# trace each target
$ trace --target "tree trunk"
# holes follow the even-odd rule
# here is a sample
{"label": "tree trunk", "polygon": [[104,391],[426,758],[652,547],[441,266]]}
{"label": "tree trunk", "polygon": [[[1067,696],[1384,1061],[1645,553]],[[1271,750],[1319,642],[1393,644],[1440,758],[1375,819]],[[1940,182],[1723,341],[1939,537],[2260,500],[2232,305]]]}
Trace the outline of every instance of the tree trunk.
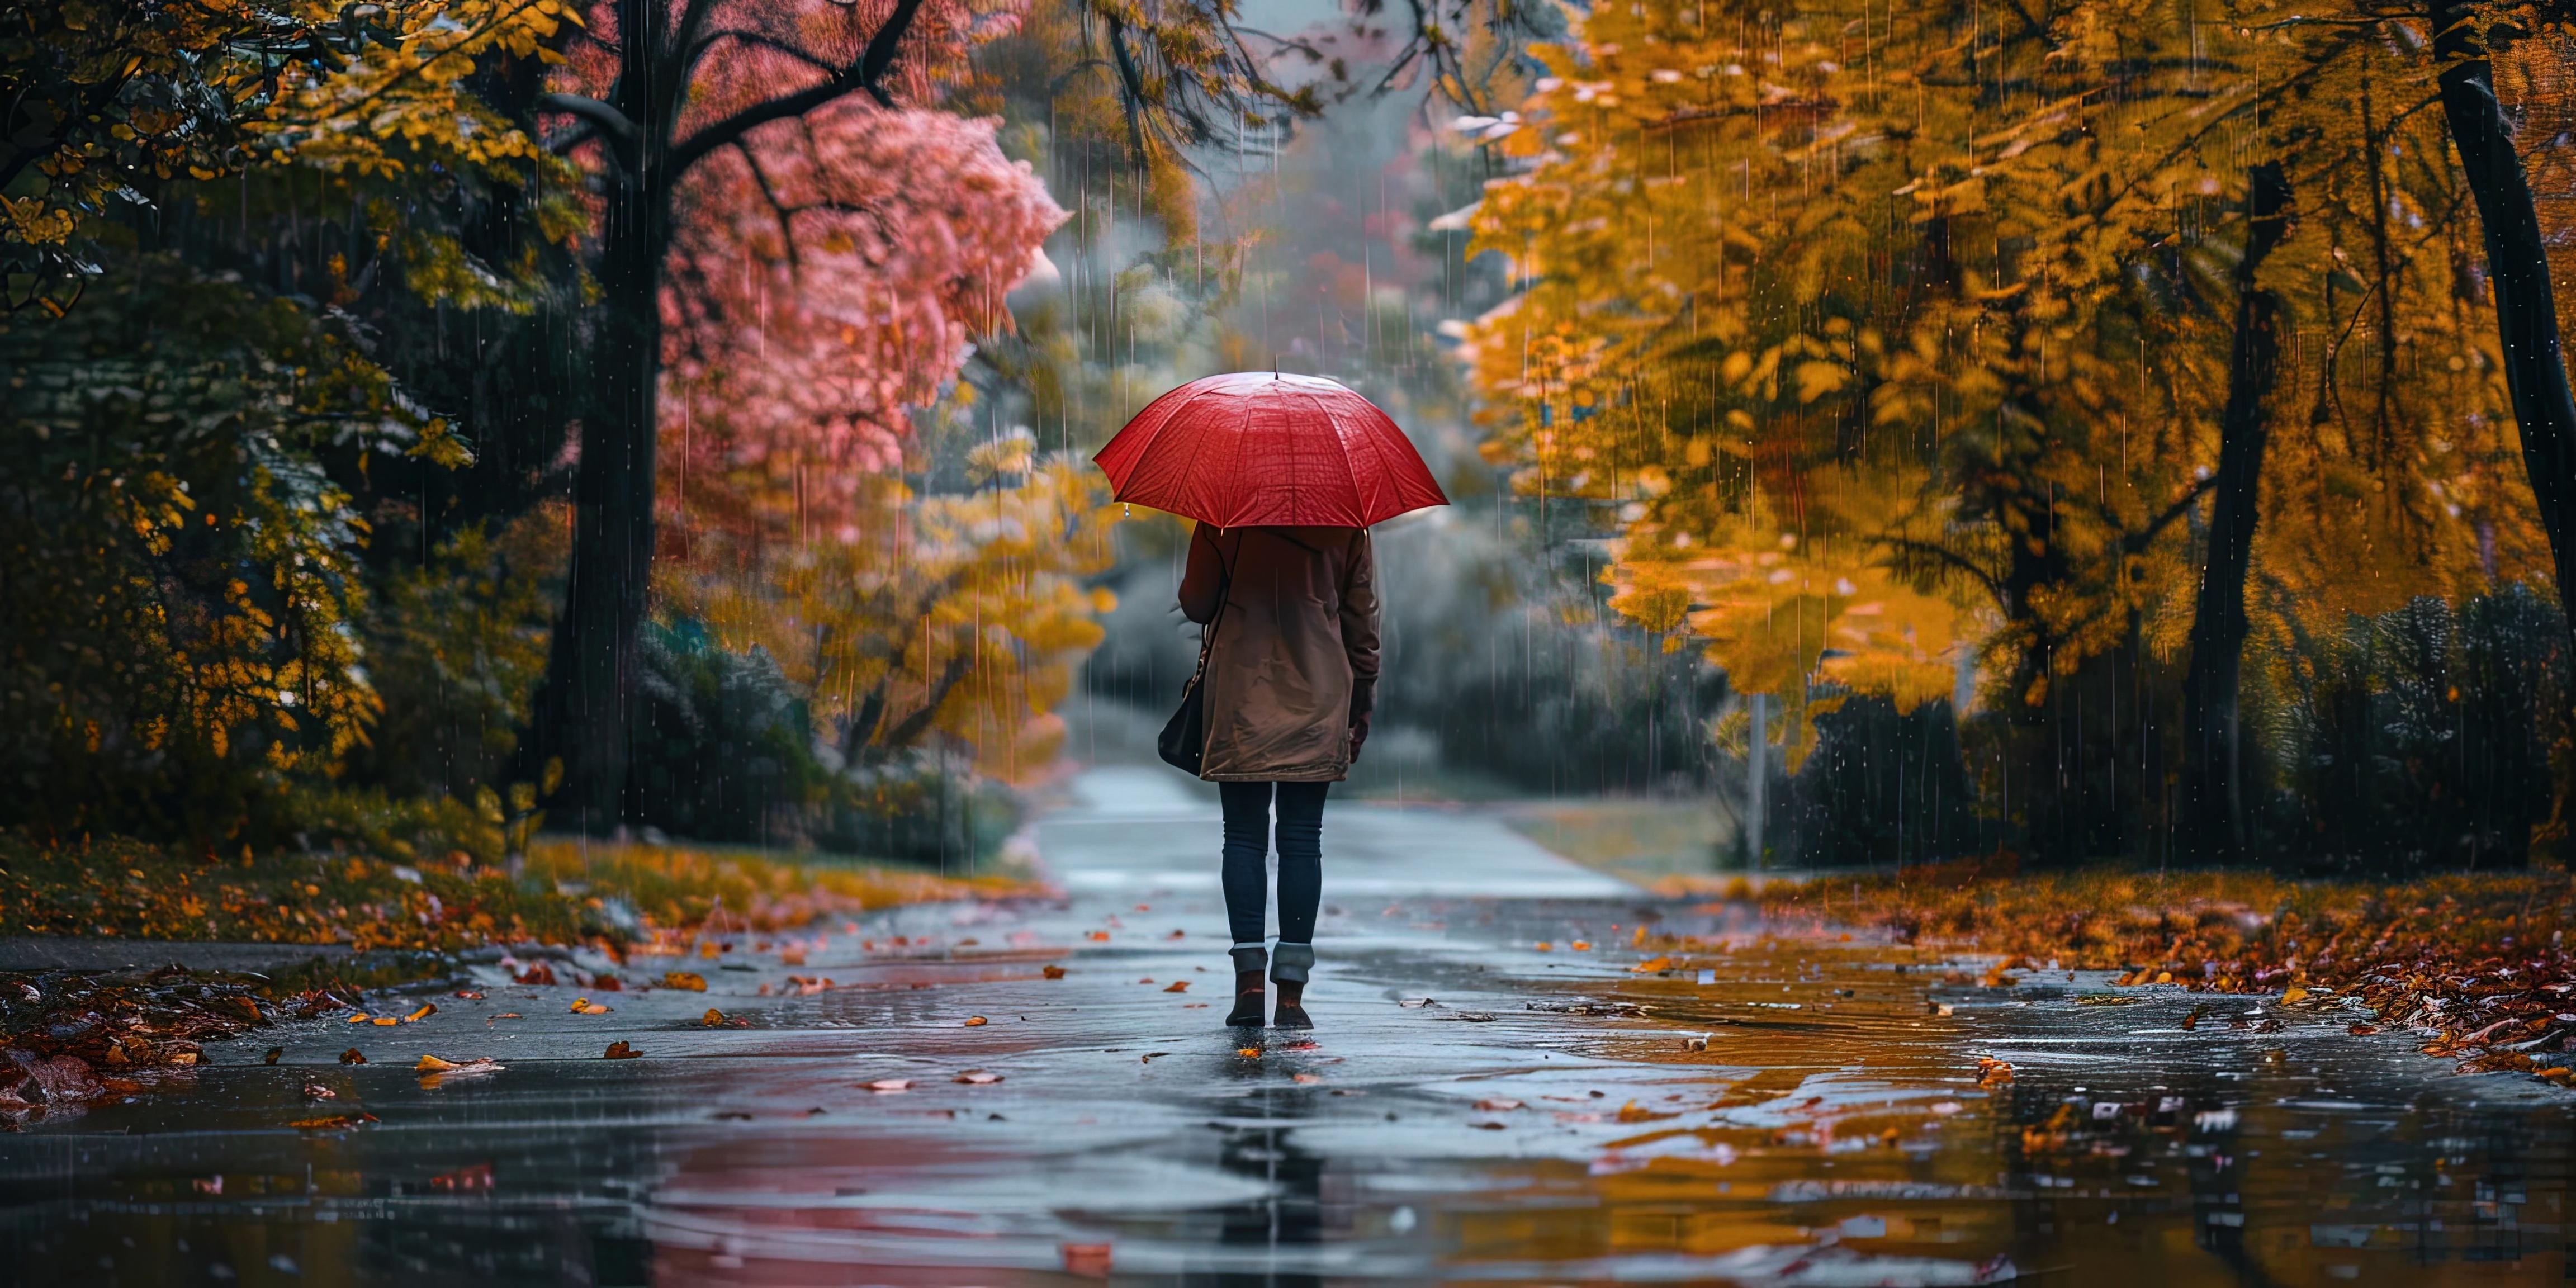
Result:
{"label": "tree trunk", "polygon": [[2243,852],[2245,845],[2238,704],[2242,651],[2249,627],[2245,598],[2251,543],[2257,527],[2260,480],[2268,436],[2266,409],[2278,372],[2277,296],[2257,283],[2260,266],[2285,235],[2290,190],[2279,163],[2265,163],[2248,171],[2246,247],[2234,273],[2239,294],[2206,555],[2197,595],[2185,692],[2182,837],[2188,853],[2211,858]]}
{"label": "tree trunk", "polygon": [[668,238],[668,194],[657,190],[650,173],[633,174],[613,190],[603,227],[598,324],[590,337],[589,388],[574,485],[575,515],[571,574],[564,609],[554,636],[536,729],[540,757],[561,760],[561,781],[550,805],[555,821],[592,832],[608,831],[633,812],[626,775],[639,707],[636,644],[646,613],[654,529],[656,401],[662,330],[658,299],[660,270]]}
{"label": "tree trunk", "polygon": [[2571,507],[2576,507],[2576,406],[2564,361],[2544,243],[2532,195],[2494,89],[2482,33],[2468,24],[2473,5],[2435,0],[2431,8],[2441,98],[2450,130],[2481,218],[2506,378],[2534,498],[2552,549],[2557,588],[2563,611],[2576,593],[2576,531],[2571,531]]}

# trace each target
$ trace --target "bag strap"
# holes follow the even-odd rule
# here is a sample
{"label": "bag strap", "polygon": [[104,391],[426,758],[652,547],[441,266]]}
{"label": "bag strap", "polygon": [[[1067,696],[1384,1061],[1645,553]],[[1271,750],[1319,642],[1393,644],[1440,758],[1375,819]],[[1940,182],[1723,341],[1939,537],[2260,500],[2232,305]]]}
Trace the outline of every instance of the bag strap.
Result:
{"label": "bag strap", "polygon": [[1217,548],[1221,570],[1218,604],[1209,621],[1202,629],[1202,642],[1194,672],[1186,688],[1194,688],[1202,681],[1212,650],[1214,640],[1230,598],[1231,571],[1221,548]]}

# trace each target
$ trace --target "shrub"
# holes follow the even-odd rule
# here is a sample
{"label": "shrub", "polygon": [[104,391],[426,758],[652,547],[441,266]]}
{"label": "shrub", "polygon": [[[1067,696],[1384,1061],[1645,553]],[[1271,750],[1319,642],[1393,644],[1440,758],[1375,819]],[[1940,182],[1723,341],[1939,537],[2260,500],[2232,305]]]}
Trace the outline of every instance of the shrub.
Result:
{"label": "shrub", "polygon": [[319,462],[323,451],[463,458],[441,424],[420,415],[332,323],[159,259],[138,265],[61,320],[21,313],[0,319],[0,364],[9,388],[0,408],[0,641],[0,725],[12,732],[0,754],[0,819],[61,837],[108,829],[247,845],[277,834],[277,795],[293,777],[322,773],[359,738],[375,706],[351,623],[364,603],[357,558],[366,527]]}

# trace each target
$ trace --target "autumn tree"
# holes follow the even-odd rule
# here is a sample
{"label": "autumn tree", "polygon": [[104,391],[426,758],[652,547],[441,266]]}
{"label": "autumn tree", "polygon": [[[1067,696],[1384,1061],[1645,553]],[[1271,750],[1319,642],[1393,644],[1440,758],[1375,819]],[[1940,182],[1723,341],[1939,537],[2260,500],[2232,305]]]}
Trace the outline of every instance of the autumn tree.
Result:
{"label": "autumn tree", "polygon": [[[862,256],[846,231],[878,216],[821,186],[823,165],[869,160],[872,141],[926,128],[898,99],[928,97],[937,75],[959,67],[979,25],[1008,24],[1012,15],[920,0],[844,6],[789,0],[713,0],[684,6],[624,0],[595,7],[556,88],[541,101],[562,123],[553,145],[584,160],[594,180],[598,216],[591,267],[600,301],[588,328],[572,579],[536,721],[538,755],[564,764],[562,803],[577,824],[600,828],[618,820],[636,702],[634,642],[646,610],[654,545],[655,478],[664,367],[675,355],[727,353],[759,320],[734,307],[746,294],[714,294],[732,279],[674,270],[678,248],[713,250],[754,219],[773,223],[777,256],[826,276]],[[970,295],[987,306],[1025,264],[1030,242],[992,281],[993,264],[958,264]],[[948,299],[923,303],[916,289],[893,306],[941,317]],[[827,411],[849,425],[890,408],[864,406]],[[886,299],[832,301],[861,314],[884,310]],[[944,174],[896,174],[897,182],[933,186],[950,180]],[[832,461],[838,469],[865,470],[868,460]]]}
{"label": "autumn tree", "polygon": [[[2419,73],[2389,54],[2384,24],[2110,3],[2035,14],[1943,7],[1873,14],[1812,5],[1781,14],[1651,6],[1586,18],[1579,52],[1541,49],[1555,73],[1511,114],[1461,122],[1523,160],[1477,213],[1481,245],[1509,256],[1522,294],[1469,330],[1468,357],[1499,408],[1492,446],[1532,490],[1620,508],[1615,604],[1652,628],[1698,634],[1746,692],[1779,694],[1812,715],[1851,693],[1884,693],[1903,706],[1947,693],[1960,642],[1973,641],[1990,715],[1985,791],[2042,853],[2067,857],[2155,851],[2180,808],[2200,844],[2236,836],[2235,658],[2278,617],[2248,608],[2249,568],[2265,568],[2263,600],[2302,613],[2384,612],[2413,593],[2454,593],[2519,572],[2516,499],[2493,478],[2492,354],[2472,334],[2481,303],[2425,262],[2444,248],[2458,182],[2407,96]],[[2288,420],[2272,438],[2302,486],[2265,485],[2265,426]],[[2292,189],[2318,229],[2286,244],[2282,214]],[[2351,479],[2341,498],[2303,484]]]}

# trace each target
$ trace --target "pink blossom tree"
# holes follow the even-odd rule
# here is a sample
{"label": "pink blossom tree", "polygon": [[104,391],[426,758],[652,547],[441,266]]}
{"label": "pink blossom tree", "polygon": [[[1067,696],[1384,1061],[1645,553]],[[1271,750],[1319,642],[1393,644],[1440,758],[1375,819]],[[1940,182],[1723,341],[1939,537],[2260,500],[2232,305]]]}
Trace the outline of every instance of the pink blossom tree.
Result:
{"label": "pink blossom tree", "polygon": [[665,382],[729,410],[704,450],[735,465],[782,457],[818,465],[817,476],[845,483],[888,465],[904,432],[903,412],[955,370],[970,330],[1005,324],[1000,299],[1062,216],[1033,175],[1001,156],[989,125],[936,111],[941,85],[962,75],[971,44],[1016,25],[1018,10],[944,0],[601,0],[541,102],[552,116],[552,146],[581,160],[592,181],[597,221],[589,247],[600,299],[581,338],[589,358],[580,429],[572,576],[535,722],[535,755],[562,761],[557,815],[595,831],[631,812],[622,798],[638,701],[634,659],[656,546],[656,477]]}

